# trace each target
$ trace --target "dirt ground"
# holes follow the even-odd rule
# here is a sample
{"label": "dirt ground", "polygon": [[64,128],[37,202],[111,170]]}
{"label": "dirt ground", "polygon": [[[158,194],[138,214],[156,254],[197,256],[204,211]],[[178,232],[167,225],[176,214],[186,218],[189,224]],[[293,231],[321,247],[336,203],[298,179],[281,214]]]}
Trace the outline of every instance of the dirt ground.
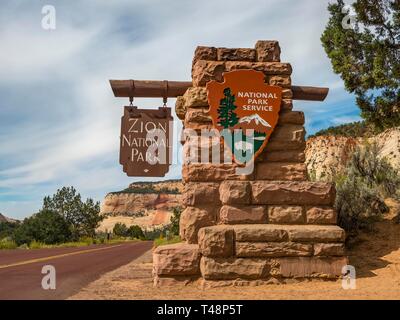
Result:
{"label": "dirt ground", "polygon": [[69,299],[129,299],[133,300],[146,299],[152,300],[161,299],[173,300],[188,299],[236,299],[240,300],[251,299],[303,299],[307,300],[320,299],[400,299],[400,225],[393,222],[397,204],[389,200],[389,204],[392,208],[391,213],[387,215],[383,221],[375,223],[373,231],[363,232],[347,252],[350,262],[356,269],[356,289],[342,289],[342,280],[334,281],[328,281],[316,280],[299,282],[295,281],[284,284],[272,284],[256,286],[234,286],[204,289],[198,281],[187,285],[166,286],[154,288],[152,281],[151,272],[152,268],[151,259],[151,251],[131,263],[104,275],[84,288]]}

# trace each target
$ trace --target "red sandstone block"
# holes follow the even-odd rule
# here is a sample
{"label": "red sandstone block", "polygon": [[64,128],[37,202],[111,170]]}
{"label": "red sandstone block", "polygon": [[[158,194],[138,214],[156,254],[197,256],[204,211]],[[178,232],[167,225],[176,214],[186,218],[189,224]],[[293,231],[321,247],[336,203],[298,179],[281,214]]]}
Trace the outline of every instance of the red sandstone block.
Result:
{"label": "red sandstone block", "polygon": [[234,252],[234,234],[233,229],[228,226],[222,225],[210,227],[205,227],[200,229],[198,235],[198,239],[200,251],[203,256],[212,257],[228,257],[233,256]]}
{"label": "red sandstone block", "polygon": [[256,51],[255,49],[245,48],[218,48],[217,51],[217,57],[219,61],[255,61],[256,57]]}
{"label": "red sandstone block", "polygon": [[296,163],[266,162],[256,163],[256,180],[282,180],[299,181],[303,181],[307,180],[307,166],[303,163]]}
{"label": "red sandstone block", "polygon": [[288,205],[333,205],[335,197],[335,189],[332,183],[314,182],[302,181],[304,182],[290,181],[285,182],[283,181],[255,181],[250,183],[252,187],[252,203],[255,204]]}
{"label": "red sandstone block", "polygon": [[251,190],[249,182],[244,181],[223,181],[220,186],[219,192],[220,194],[220,199],[223,204],[250,204],[250,194]]}
{"label": "red sandstone block", "polygon": [[265,206],[234,206],[225,205],[220,209],[219,218],[219,222],[225,224],[237,224],[258,223],[267,223],[267,215]]}
{"label": "red sandstone block", "polygon": [[198,244],[198,231],[203,227],[214,225],[216,221],[216,211],[219,209],[211,206],[209,207],[200,208],[194,207],[187,207],[182,213],[180,219],[180,237],[185,240],[189,243],[194,244]]}
{"label": "red sandstone block", "polygon": [[255,47],[257,54],[257,60],[260,61],[275,61],[279,62],[280,60],[280,56],[281,50],[278,41],[264,40],[260,40],[256,43]]}
{"label": "red sandstone block", "polygon": [[274,224],[304,224],[303,208],[300,206],[268,206],[268,222]]}
{"label": "red sandstone block", "polygon": [[312,257],[290,257],[288,258],[278,258],[277,260],[280,266],[279,269],[279,273],[282,277],[289,278],[335,278],[342,276],[342,268],[348,264],[348,261],[346,257],[328,257],[324,258]]}
{"label": "red sandstone block", "polygon": [[236,242],[235,248],[236,256],[244,258],[251,257],[278,257],[301,256],[311,256],[313,253],[313,248],[312,244],[307,244],[291,242]]}
{"label": "red sandstone block", "polygon": [[193,65],[199,60],[205,60],[216,61],[217,59],[217,49],[214,47],[198,46],[195,50],[193,61]]}
{"label": "red sandstone block", "polygon": [[197,245],[179,243],[170,245],[160,246],[155,249],[153,253],[153,275],[159,275],[179,276],[186,275],[195,275],[199,274],[200,253]]}
{"label": "red sandstone block", "polygon": [[219,62],[202,60],[198,60],[193,67],[192,74],[192,81],[194,87],[202,87],[206,86],[207,82],[212,81],[210,80],[222,81],[223,77],[222,75],[225,70],[225,66],[224,62]]}

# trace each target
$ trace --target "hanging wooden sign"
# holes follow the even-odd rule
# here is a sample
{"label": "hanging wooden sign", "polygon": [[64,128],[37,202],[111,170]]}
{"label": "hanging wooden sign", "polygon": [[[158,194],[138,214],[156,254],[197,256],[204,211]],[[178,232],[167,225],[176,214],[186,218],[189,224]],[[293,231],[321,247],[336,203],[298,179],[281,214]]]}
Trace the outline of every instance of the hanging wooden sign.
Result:
{"label": "hanging wooden sign", "polygon": [[163,177],[169,171],[169,167],[172,159],[172,123],[171,108],[166,107],[162,107],[155,110],[143,109],[139,109],[133,106],[126,106],[124,109],[124,114],[121,120],[120,153],[120,163],[123,167],[123,171],[129,176],[152,177]]}
{"label": "hanging wooden sign", "polygon": [[265,75],[259,71],[245,69],[228,72],[223,74],[224,78],[224,82],[211,81],[207,83],[207,90],[208,100],[210,107],[210,114],[215,128],[226,133],[223,135],[226,146],[232,151],[235,162],[244,162],[238,159],[247,154],[245,159],[253,159],[259,155],[266,146],[271,135],[278,121],[282,97],[282,88],[277,86],[271,86],[264,83]]}

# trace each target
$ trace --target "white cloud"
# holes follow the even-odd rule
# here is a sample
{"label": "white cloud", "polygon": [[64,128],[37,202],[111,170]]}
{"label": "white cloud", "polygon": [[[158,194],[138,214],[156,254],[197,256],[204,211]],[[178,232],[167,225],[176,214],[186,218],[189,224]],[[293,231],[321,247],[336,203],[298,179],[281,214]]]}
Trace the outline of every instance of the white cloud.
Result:
{"label": "white cloud", "polygon": [[89,29],[84,30],[67,26],[60,28],[55,31],[46,31],[39,29],[29,30],[23,24],[17,23],[8,23],[1,28],[0,37],[2,45],[2,50],[0,50],[0,60],[2,63],[2,68],[0,68],[0,81],[9,83],[16,82],[20,83],[30,81],[40,80],[44,78],[48,79],[52,76],[52,72],[56,73],[61,69],[64,71],[68,70],[65,66],[73,64],[73,59],[80,54],[83,49],[88,46],[91,39],[97,36],[97,31]]}

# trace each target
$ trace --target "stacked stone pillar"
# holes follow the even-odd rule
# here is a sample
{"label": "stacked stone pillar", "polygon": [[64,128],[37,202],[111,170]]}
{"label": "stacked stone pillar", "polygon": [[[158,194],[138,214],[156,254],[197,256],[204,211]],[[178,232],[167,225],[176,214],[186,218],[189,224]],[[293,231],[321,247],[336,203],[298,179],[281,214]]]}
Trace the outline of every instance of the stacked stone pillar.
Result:
{"label": "stacked stone pillar", "polygon": [[[256,160],[254,171],[247,175],[236,175],[237,164],[211,163],[202,163],[193,160],[188,151],[194,141],[187,138],[184,142],[184,154],[182,174],[185,187],[183,198],[185,208],[180,219],[180,234],[184,243],[159,247],[154,252],[153,270],[156,284],[164,280],[186,280],[202,278],[207,282],[249,280],[283,280],[289,278],[336,278],[340,276],[342,267],[348,263],[344,253],[345,232],[336,225],[336,213],[333,207],[335,192],[333,184],[308,181],[304,155],[305,144],[304,113],[293,110],[291,83],[291,64],[280,62],[280,48],[277,41],[257,41],[255,48],[230,48],[197,47],[193,61],[192,74],[193,87],[189,88],[183,97],[179,97],[176,104],[176,113],[183,122],[184,128],[198,132],[202,129],[213,129],[212,122],[208,112],[206,85],[210,80],[223,81],[223,73],[239,69],[253,69],[265,73],[265,83],[283,87],[283,96],[278,124],[274,131],[266,148]],[[199,137],[199,149],[210,148]]]}

